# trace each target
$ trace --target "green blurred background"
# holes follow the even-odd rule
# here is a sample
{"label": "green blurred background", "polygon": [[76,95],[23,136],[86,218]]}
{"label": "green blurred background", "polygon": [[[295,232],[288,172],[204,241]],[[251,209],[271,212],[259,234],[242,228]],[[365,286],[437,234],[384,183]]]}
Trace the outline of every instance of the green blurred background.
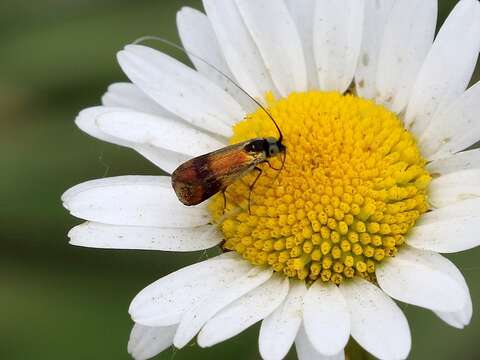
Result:
{"label": "green blurred background", "polygon": [[[127,43],[143,35],[160,35],[178,42],[174,15],[183,6],[201,7],[200,1],[174,0],[111,1],[75,0],[0,0],[0,163],[2,168],[0,180],[0,359],[127,359],[126,346],[131,324],[127,311],[130,300],[143,287],[160,277],[200,258],[201,254],[180,255],[162,252],[98,250],[69,246],[66,235],[69,229],[80,221],[71,217],[61,206],[60,196],[64,190],[82,181],[109,176],[133,174],[159,174],[159,170],[131,150],[100,142],[77,129],[72,120],[80,109],[99,103],[100,97],[110,83],[125,80],[115,60],[115,53]],[[480,332],[480,318],[475,310],[471,326],[461,332],[444,324],[430,312],[401,304],[410,321],[413,337],[412,359],[480,359],[478,343]],[[200,349],[196,344],[182,350],[166,350],[158,359],[234,358],[239,359],[257,359],[257,326],[239,336],[211,349]],[[461,268],[469,284],[476,309],[480,306],[480,248],[466,253],[450,256]],[[440,0],[440,18],[442,22],[456,1]],[[477,67],[476,80],[480,78]]]}

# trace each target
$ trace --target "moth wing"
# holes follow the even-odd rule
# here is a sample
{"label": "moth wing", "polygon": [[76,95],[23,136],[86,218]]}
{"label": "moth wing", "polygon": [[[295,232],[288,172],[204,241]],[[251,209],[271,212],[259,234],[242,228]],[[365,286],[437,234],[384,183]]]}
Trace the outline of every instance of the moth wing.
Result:
{"label": "moth wing", "polygon": [[180,201],[187,206],[196,205],[204,201],[219,192],[223,190],[239,178],[254,168],[260,162],[264,160],[262,154],[258,154],[253,155],[244,150],[245,143],[238,143],[192,159],[179,166],[172,174],[172,185]]}

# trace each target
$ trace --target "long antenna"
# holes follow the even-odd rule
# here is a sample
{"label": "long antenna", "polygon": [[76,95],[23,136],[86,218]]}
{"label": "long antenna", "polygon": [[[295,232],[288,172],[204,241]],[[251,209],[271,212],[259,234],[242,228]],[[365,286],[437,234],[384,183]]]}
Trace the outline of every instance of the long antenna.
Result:
{"label": "long antenna", "polygon": [[181,46],[171,41],[161,37],[155,36],[144,36],[135,40],[132,44],[138,44],[148,40],[155,40],[170,46],[185,53],[186,54],[199,60],[216,71],[227,79],[236,87],[257,105],[264,111],[274,124],[279,134],[279,142],[282,142],[283,138],[283,135],[278,125],[272,116],[262,104],[258,101],[239,85],[229,76],[209,62],[201,57],[187,50]]}

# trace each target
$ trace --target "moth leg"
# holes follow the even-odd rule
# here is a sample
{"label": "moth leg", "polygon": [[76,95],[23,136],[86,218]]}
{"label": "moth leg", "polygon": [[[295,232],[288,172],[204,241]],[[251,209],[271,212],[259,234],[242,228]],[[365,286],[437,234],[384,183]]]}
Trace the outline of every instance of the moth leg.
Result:
{"label": "moth leg", "polygon": [[262,174],[263,173],[262,169],[256,166],[256,167],[253,168],[253,170],[257,170],[259,172],[253,182],[249,187],[250,189],[248,199],[248,204],[249,214],[251,214],[251,195],[254,187],[256,183]]}
{"label": "moth leg", "polygon": [[226,207],[227,203],[226,194],[226,188],[222,190],[221,191],[223,198],[223,215],[225,215]]}
{"label": "moth leg", "polygon": [[[271,184],[273,185],[275,183],[283,169],[285,164],[287,152],[286,154],[286,149],[285,148],[284,153],[282,159],[282,164],[280,168],[274,170],[278,170],[278,171],[275,176]],[[274,168],[269,164],[271,163],[268,163],[273,170]]]}
{"label": "moth leg", "polygon": [[263,161],[266,162],[271,169],[278,171],[282,169],[280,166],[280,168],[276,168],[272,166],[270,162],[267,160]]}

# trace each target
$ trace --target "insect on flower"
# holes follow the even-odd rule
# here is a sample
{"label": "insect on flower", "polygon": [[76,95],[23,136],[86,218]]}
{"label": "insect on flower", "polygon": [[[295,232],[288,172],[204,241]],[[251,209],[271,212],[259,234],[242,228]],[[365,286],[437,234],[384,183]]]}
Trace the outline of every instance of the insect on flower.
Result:
{"label": "insect on flower", "polygon": [[262,173],[262,170],[256,165],[269,161],[267,159],[280,153],[285,153],[286,148],[282,143],[282,137],[281,132],[279,139],[273,138],[257,138],[225,147],[207,154],[196,157],[180,165],[172,174],[172,184],[177,196],[182,203],[186,205],[196,205],[225,189],[236,180],[250,171],[255,170],[259,172],[253,183],[249,186],[251,190]]}
{"label": "insect on flower", "polygon": [[[265,112],[267,116],[271,119],[279,134],[278,139],[273,137],[256,138],[228,146],[206,154],[198,156],[183,163],[172,173],[172,186],[179,200],[185,205],[190,206],[199,204],[219,192],[223,192],[235,181],[251,171],[255,170],[259,173],[250,186],[250,193],[262,173],[262,169],[257,166],[262,163],[267,163],[272,169],[281,171],[284,165],[286,157],[286,146],[282,143],[283,136],[280,128],[272,116],[263,105],[249,94],[230,77],[210,63],[180,46],[160,37],[147,36],[138,39],[135,44],[146,40],[156,40],[173,47],[200,60],[212,68],[229,81]],[[283,154],[282,164],[281,168],[274,168],[267,160],[279,154]],[[249,208],[250,206],[250,195],[249,197]],[[225,206],[226,198],[224,193]]]}

